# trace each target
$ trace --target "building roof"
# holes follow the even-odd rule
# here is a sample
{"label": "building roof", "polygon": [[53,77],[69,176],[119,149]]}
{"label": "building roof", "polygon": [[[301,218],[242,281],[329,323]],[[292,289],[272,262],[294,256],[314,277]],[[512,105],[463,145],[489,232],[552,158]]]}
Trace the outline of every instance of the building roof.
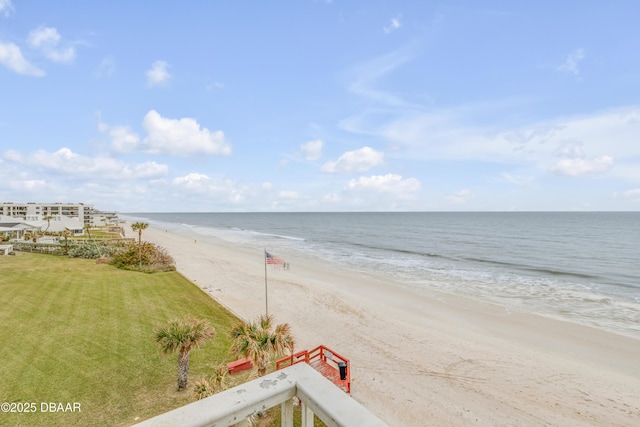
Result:
{"label": "building roof", "polygon": [[23,222],[0,222],[0,230],[2,231],[6,231],[24,229],[32,229],[37,228],[39,227]]}

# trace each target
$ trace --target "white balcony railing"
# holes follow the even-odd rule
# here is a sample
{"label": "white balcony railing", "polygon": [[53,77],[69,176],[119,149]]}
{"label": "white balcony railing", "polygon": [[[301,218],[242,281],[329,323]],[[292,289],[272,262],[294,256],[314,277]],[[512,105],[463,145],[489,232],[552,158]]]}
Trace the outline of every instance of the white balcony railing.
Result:
{"label": "white balcony railing", "polygon": [[355,400],[311,367],[305,363],[300,363],[275,372],[214,395],[144,421],[136,426],[143,427],[170,426],[248,426],[247,418],[280,404],[282,412],[282,427],[293,427],[293,397],[299,397],[302,407],[302,427],[313,427],[314,416],[318,416],[327,426],[334,427],[366,426],[374,427],[387,425]]}

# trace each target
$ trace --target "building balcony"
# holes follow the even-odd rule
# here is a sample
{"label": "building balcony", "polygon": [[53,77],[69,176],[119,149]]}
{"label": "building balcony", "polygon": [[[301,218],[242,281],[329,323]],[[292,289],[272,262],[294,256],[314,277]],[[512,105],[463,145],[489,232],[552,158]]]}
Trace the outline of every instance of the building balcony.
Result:
{"label": "building balcony", "polygon": [[248,419],[277,405],[281,406],[283,427],[293,427],[293,397],[300,399],[302,409],[302,427],[313,427],[315,415],[329,427],[343,427],[358,426],[379,427],[388,426],[381,420],[312,367],[306,363],[298,363],[267,375],[147,420],[136,425],[140,427],[175,426],[250,426]]}

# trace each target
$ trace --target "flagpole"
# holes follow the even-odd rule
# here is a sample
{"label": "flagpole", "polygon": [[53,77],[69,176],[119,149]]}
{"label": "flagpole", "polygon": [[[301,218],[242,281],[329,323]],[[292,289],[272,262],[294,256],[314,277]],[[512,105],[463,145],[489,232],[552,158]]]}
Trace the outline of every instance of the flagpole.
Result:
{"label": "flagpole", "polygon": [[264,258],[265,278],[265,311],[267,317],[268,315],[268,295],[267,274],[267,252],[265,247],[264,251],[264,255],[263,260]]}

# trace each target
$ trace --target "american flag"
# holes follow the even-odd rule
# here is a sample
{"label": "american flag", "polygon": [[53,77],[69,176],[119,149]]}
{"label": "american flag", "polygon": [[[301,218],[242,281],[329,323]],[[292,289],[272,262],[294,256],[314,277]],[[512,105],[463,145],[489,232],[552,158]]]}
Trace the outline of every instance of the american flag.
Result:
{"label": "american flag", "polygon": [[271,255],[269,252],[265,252],[266,259],[266,263],[272,265],[280,265],[285,266],[286,264],[284,260],[276,256]]}

